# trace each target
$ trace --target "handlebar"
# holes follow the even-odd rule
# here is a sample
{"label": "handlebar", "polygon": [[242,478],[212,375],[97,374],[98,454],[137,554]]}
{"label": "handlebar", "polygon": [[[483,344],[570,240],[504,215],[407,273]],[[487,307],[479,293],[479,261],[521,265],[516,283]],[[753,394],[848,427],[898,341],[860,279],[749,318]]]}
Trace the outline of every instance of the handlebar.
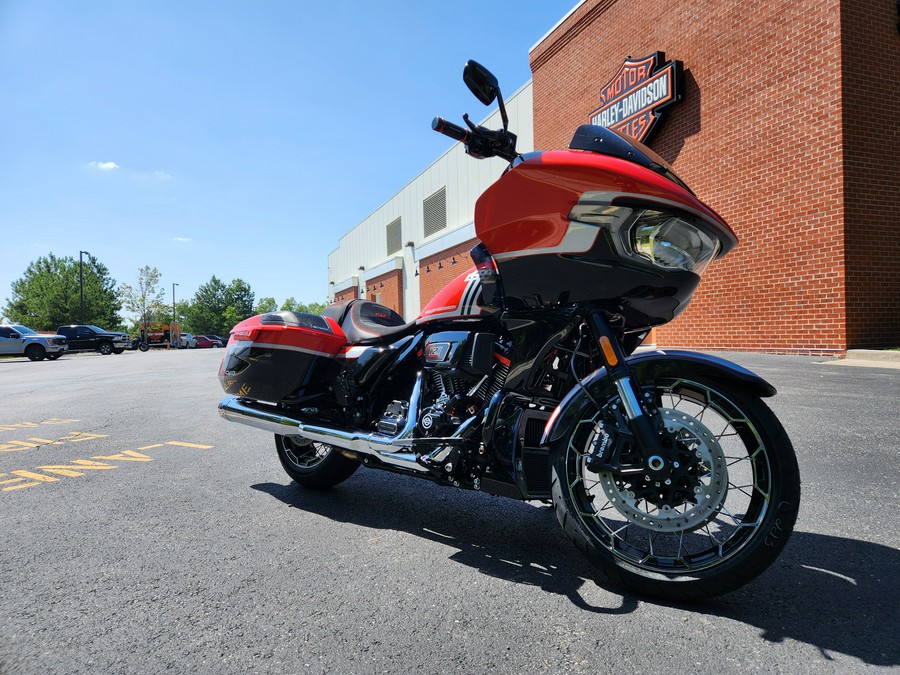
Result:
{"label": "handlebar", "polygon": [[496,156],[501,157],[511,162],[519,155],[515,149],[516,141],[516,135],[504,130],[491,130],[471,123],[465,115],[463,116],[470,128],[469,131],[440,117],[435,117],[432,122],[432,129],[464,144],[467,152],[470,156],[481,159]]}
{"label": "handlebar", "polygon": [[469,136],[469,131],[440,117],[435,117],[432,122],[432,129],[436,131],[466,144]]}

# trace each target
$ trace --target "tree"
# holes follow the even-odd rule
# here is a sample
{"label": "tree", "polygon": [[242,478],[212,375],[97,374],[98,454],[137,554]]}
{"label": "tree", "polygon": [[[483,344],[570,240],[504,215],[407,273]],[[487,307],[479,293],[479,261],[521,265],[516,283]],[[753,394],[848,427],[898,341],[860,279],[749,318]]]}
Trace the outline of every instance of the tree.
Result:
{"label": "tree", "polygon": [[226,289],[225,294],[225,300],[226,308],[233,308],[234,312],[233,316],[240,316],[239,321],[247,318],[255,314],[254,307],[255,296],[247,283],[238,278],[232,281]]}
{"label": "tree", "polygon": [[320,314],[327,305],[324,303],[303,303],[299,302],[292,297],[286,299],[281,308],[283,310],[289,310],[303,313]]}
{"label": "tree", "polygon": [[119,286],[119,294],[125,309],[138,315],[140,324],[146,325],[152,321],[162,321],[165,313],[164,289],[159,286],[161,275],[156,267],[145,266],[138,269],[138,280],[136,288],[124,282]]}
{"label": "tree", "polygon": [[194,333],[227,335],[234,325],[256,313],[254,306],[255,296],[247,283],[240,279],[236,279],[226,286],[221,280],[213,276],[209,282],[200,286],[193,298],[189,309],[186,314],[186,323]]}
{"label": "tree", "polygon": [[274,297],[264,297],[259,299],[256,306],[255,311],[256,314],[261,314],[276,311],[278,307]]}
{"label": "tree", "polygon": [[[22,323],[37,330],[55,330],[57,326],[81,322],[81,288],[79,278],[79,261],[69,257],[58,258],[51,252],[48,257],[40,257],[28,265],[23,277],[11,283],[12,295],[3,313],[16,322]],[[122,323],[118,313],[122,306],[115,289],[117,283],[109,275],[108,268],[97,260],[95,256],[89,255],[84,264],[84,319],[86,323],[99,325],[108,329],[117,327]]]}
{"label": "tree", "polygon": [[209,282],[200,286],[193,297],[185,322],[198,334],[221,334],[224,313],[226,308],[225,299],[226,285],[213,274]]}

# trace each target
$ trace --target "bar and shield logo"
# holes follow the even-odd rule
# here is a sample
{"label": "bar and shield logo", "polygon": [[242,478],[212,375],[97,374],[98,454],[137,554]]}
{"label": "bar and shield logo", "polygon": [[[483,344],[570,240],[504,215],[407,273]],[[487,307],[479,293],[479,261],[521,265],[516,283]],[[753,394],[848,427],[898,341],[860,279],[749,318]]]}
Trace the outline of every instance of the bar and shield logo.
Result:
{"label": "bar and shield logo", "polygon": [[656,52],[652,55],[639,59],[627,58],[616,74],[600,90],[600,106],[590,114],[591,124],[609,128],[643,142],[650,136],[661,116],[661,110],[681,99],[680,89],[682,68],[681,61],[665,62],[664,52]]}

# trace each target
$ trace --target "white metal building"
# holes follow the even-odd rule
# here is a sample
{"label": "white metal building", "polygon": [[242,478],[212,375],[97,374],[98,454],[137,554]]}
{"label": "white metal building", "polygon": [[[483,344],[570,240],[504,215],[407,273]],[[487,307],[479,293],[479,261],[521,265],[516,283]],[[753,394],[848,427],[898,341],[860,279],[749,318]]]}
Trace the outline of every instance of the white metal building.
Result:
{"label": "white metal building", "polygon": [[[475,238],[473,215],[476,200],[501,174],[508,163],[501,159],[476,160],[468,156],[460,143],[456,143],[400,191],[342,237],[337,248],[328,255],[329,300],[369,296],[401,312],[407,320],[413,320],[432,293],[422,293],[423,279],[419,273],[419,262]],[[530,80],[506,101],[510,130],[518,135],[517,150],[529,153],[534,148],[532,86]],[[367,284],[374,279],[385,279],[387,275],[396,280],[398,297],[395,303],[377,293],[367,295]],[[502,126],[498,109],[493,111],[481,124],[494,129]]]}

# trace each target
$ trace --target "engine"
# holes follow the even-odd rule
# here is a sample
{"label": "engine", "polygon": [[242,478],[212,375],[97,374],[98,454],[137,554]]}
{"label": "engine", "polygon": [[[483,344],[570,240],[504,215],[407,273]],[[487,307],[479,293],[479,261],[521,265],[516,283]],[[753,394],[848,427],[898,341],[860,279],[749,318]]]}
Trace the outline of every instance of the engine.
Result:
{"label": "engine", "polygon": [[424,385],[426,389],[418,419],[417,435],[424,438],[453,436],[464,422],[482,411],[492,397],[502,386],[508,373],[508,361],[496,353],[496,335],[489,333],[473,333],[465,331],[452,331],[433,334],[426,341],[424,351],[426,380]]}

